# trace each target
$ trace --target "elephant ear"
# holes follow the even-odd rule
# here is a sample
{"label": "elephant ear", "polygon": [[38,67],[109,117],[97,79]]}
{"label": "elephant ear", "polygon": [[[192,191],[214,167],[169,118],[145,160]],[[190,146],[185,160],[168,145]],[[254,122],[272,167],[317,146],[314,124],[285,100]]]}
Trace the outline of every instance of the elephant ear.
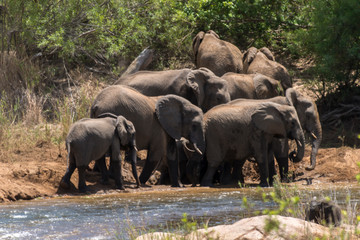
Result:
{"label": "elephant ear", "polygon": [[249,66],[254,59],[257,53],[257,49],[258,48],[252,47],[250,48],[245,52],[244,57],[244,63],[248,65]]}
{"label": "elephant ear", "polygon": [[274,91],[271,83],[268,77],[265,76],[261,74],[256,74],[253,79],[254,83],[255,92],[258,99],[262,99],[269,98],[269,92]]}
{"label": "elephant ear", "polygon": [[182,120],[182,102],[177,98],[181,98],[174,95],[167,95],[160,98],[156,103],[155,108],[155,112],[158,119],[161,125],[170,137],[176,140],[180,140],[181,136]]}
{"label": "elephant ear", "polygon": [[135,141],[135,129],[134,125],[130,121],[126,119],[122,116],[118,116],[115,124],[117,133],[120,139],[121,144],[124,145],[131,145],[136,146]]}
{"label": "elephant ear", "polygon": [[268,134],[272,135],[276,137],[283,138],[287,136],[282,114],[279,111],[277,107],[273,104],[268,103],[266,104],[262,104],[261,107],[254,112],[251,117],[253,122],[257,128]]}
{"label": "elephant ear", "polygon": [[201,31],[193,38],[193,45],[192,43],[193,48],[193,52],[194,56],[195,65],[197,65],[197,60],[198,50],[201,43],[205,35],[205,32]]}
{"label": "elephant ear", "polygon": [[287,100],[290,105],[295,107],[295,109],[298,103],[298,95],[297,91],[293,88],[289,88],[287,89],[286,90],[285,95]]}
{"label": "elephant ear", "polygon": [[186,80],[187,83],[193,91],[196,96],[197,100],[197,106],[202,106],[205,97],[204,88],[205,82],[207,77],[208,78],[211,74],[215,75],[208,69],[203,67],[196,70],[193,70],[188,73]]}
{"label": "elephant ear", "polygon": [[209,30],[208,32],[207,30],[207,34],[210,34],[214,36],[219,39],[220,39],[219,35],[214,31],[213,30]]}
{"label": "elephant ear", "polygon": [[267,47],[264,47],[259,50],[270,60],[273,61],[275,61],[275,58],[273,54]]}

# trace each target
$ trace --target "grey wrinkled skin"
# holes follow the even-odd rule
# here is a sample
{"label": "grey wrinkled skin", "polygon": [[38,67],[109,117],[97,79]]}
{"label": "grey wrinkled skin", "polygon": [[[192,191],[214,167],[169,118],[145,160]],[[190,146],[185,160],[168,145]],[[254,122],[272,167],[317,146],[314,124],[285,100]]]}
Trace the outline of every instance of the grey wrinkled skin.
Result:
{"label": "grey wrinkled skin", "polygon": [[255,47],[251,47],[244,53],[243,62],[244,69],[243,72],[249,74],[260,73],[270,77],[277,80],[281,83],[283,89],[285,90],[288,88],[292,87],[292,81],[290,75],[285,67],[279,63],[275,61],[275,59],[269,49],[265,47],[259,50]]}
{"label": "grey wrinkled skin", "polygon": [[116,84],[129,86],[137,90],[141,93],[147,96],[160,96],[170,94],[178,95],[188,100],[193,104],[198,106],[205,112],[217,105],[225,103],[230,101],[230,96],[227,89],[227,82],[214,74],[213,72],[206,68],[200,68],[195,70],[186,69],[159,71],[141,71],[121,78],[114,83]]}
{"label": "grey wrinkled skin", "polygon": [[209,69],[214,72],[217,76],[221,76],[228,72],[243,73],[243,55],[237,47],[231,43],[220,39],[218,35],[214,31],[210,30],[206,32],[201,31],[194,37],[193,42],[193,51],[195,64],[197,68],[204,67]]}
{"label": "grey wrinkled skin", "polygon": [[[296,110],[302,129],[310,136],[312,149],[311,148],[310,161],[310,165],[305,170],[313,170],[316,165],[316,156],[322,140],[322,129],[319,114],[317,108],[316,103],[307,97],[303,96],[294,89],[290,88],[286,90],[285,97],[281,96],[276,97],[268,99],[259,100],[239,99],[229,103],[233,105],[240,104],[246,104],[249,102],[255,102],[259,103],[264,102],[272,102],[277,103],[283,105],[293,106]],[[289,147],[287,139],[276,139],[273,144],[274,152],[275,157],[279,166],[280,177],[283,182],[289,181],[288,176],[288,163]],[[299,162],[302,157],[297,157],[291,160],[295,162]],[[299,152],[299,149],[296,151]]]}
{"label": "grey wrinkled skin", "polygon": [[[212,186],[213,177],[215,172],[220,165],[225,164],[232,165],[237,163],[238,171],[235,175],[243,183],[242,167],[245,161],[250,157],[254,157],[259,165],[261,182],[260,186],[268,186],[272,184],[272,179],[275,173],[273,157],[273,150],[271,146],[274,138],[286,138],[295,139],[301,143],[304,148],[304,136],[294,107],[276,104],[271,102],[261,103],[253,102],[244,104],[234,105],[230,103],[213,108],[204,115],[204,120],[206,144],[206,157],[208,165],[205,175],[201,181],[201,185],[208,186]],[[303,150],[299,150],[298,157],[303,154]]]}
{"label": "grey wrinkled skin", "polygon": [[[205,143],[202,120],[203,116],[202,110],[185,99],[179,96],[173,95],[168,95],[157,97],[149,97],[142,94],[130,87],[122,85],[113,85],[102,90],[95,99],[91,109],[91,117],[96,117],[101,114],[107,112],[122,115],[128,119],[134,124],[136,131],[136,141],[138,150],[147,150],[147,156],[144,167],[140,176],[140,183],[145,184],[153,172],[157,164],[166,164],[169,169],[172,186],[177,187],[182,186],[178,172],[178,144],[175,142],[183,138],[196,145],[203,153],[205,150]],[[191,158],[188,162],[192,162]]]}
{"label": "grey wrinkled skin", "polygon": [[[92,119],[86,118],[77,122],[72,125],[66,138],[66,145],[68,152],[68,167],[66,172],[61,181],[61,186],[67,189],[70,185],[70,178],[75,169],[78,168],[79,174],[79,182],[78,187],[80,192],[86,192],[85,174],[85,170],[91,161],[99,159],[108,152],[110,153],[111,162],[115,175],[114,177],[117,188],[124,189],[121,178],[121,163],[120,148],[129,148],[136,153],[135,128],[133,124],[122,116],[112,116],[98,119]],[[101,167],[103,181],[108,181],[105,169]],[[133,176],[137,179],[137,174]]]}
{"label": "grey wrinkled skin", "polygon": [[230,96],[231,100],[240,98],[253,99],[262,99],[271,98],[282,94],[282,88],[279,81],[276,80],[264,75],[259,73],[255,74],[226,73],[222,77],[222,79],[226,80],[228,85],[228,89]]}

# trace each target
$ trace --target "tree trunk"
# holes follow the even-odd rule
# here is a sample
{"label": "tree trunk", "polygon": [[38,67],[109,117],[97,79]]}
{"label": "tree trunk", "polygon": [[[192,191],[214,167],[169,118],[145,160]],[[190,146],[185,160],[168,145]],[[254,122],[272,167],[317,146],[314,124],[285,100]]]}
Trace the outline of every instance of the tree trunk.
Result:
{"label": "tree trunk", "polygon": [[144,70],[153,60],[154,51],[152,49],[146,48],[140,54],[129,66],[125,72],[121,75],[121,77],[129,75],[141,70]]}

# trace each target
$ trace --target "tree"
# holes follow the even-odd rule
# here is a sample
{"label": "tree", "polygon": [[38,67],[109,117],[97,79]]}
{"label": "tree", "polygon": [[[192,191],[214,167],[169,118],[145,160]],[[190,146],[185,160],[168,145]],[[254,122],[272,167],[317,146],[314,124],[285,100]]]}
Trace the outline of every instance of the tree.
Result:
{"label": "tree", "polygon": [[317,0],[313,2],[314,9],[312,17],[313,25],[307,36],[307,46],[310,52],[312,52],[315,58],[316,67],[315,68],[317,74],[322,82],[338,89],[353,87],[359,79],[360,61],[360,0]]}

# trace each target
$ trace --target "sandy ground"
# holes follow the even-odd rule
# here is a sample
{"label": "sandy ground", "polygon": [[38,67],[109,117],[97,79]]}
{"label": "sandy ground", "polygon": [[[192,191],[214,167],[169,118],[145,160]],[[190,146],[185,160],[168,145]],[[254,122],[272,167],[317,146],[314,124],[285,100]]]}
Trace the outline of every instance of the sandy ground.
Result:
{"label": "sandy ground", "polygon": [[[0,202],[16,201],[22,199],[32,199],[40,197],[49,197],[66,194],[78,194],[76,188],[78,179],[76,170],[72,178],[72,183],[75,185],[69,190],[64,190],[59,187],[59,183],[66,170],[66,150],[53,145],[49,143],[40,144],[36,147],[17,154],[17,160],[13,162],[0,162]],[[295,180],[292,184],[323,184],[343,182],[356,183],[356,174],[360,173],[360,169],[357,164],[360,160],[360,149],[347,147],[331,148],[321,148],[318,153],[316,169],[312,171],[306,171],[305,166],[309,164],[310,145],[307,145],[304,160],[298,164],[291,164],[290,169],[294,172]],[[147,186],[136,189],[134,180],[128,163],[124,163],[123,174],[126,191],[133,192],[170,189],[170,186],[152,185],[149,181]],[[88,171],[87,176],[87,184],[90,190],[90,194],[118,191],[113,189],[113,182],[109,185],[104,185],[100,184],[100,174]],[[244,166],[245,181],[248,183],[257,183],[258,179],[258,175],[254,167],[254,163],[249,162]],[[146,153],[142,152],[139,155],[142,159]],[[141,172],[141,166],[139,166],[137,171]],[[138,163],[141,165],[142,161]]]}

